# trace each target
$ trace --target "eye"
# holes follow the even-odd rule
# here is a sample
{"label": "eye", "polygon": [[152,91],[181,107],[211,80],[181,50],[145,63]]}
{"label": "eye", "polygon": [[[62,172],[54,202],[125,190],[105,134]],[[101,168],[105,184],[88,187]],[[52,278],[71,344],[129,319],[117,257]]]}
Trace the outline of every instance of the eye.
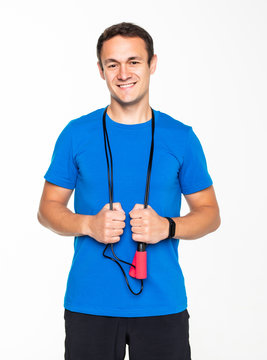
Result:
{"label": "eye", "polygon": [[131,64],[135,65],[139,63],[138,61],[131,61]]}
{"label": "eye", "polygon": [[108,65],[108,68],[115,68],[116,66],[116,64],[112,64]]}

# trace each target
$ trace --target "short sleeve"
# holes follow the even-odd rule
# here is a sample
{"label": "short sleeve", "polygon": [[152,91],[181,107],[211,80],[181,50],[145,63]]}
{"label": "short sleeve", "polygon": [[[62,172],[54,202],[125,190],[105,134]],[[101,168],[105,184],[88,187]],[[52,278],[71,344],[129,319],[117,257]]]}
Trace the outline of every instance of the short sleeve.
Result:
{"label": "short sleeve", "polygon": [[191,127],[189,127],[188,136],[185,145],[183,160],[178,176],[179,176],[180,187],[183,194],[189,194],[200,191],[212,185],[213,183],[207,168],[207,164],[203,149],[200,142],[198,138]]}
{"label": "short sleeve", "polygon": [[78,170],[74,160],[72,134],[71,122],[69,122],[65,128],[61,132],[57,139],[52,156],[50,165],[47,171],[44,176],[46,180],[56,185],[66,188],[70,189],[74,189],[76,184]]}

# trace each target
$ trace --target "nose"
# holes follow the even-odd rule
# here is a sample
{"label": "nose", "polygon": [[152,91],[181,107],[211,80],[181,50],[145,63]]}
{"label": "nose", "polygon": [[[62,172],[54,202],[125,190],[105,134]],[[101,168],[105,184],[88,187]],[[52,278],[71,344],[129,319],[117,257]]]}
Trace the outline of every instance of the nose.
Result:
{"label": "nose", "polygon": [[117,74],[119,80],[124,80],[124,81],[130,78],[131,76],[127,68],[127,65],[125,64],[121,64],[119,68],[118,76]]}

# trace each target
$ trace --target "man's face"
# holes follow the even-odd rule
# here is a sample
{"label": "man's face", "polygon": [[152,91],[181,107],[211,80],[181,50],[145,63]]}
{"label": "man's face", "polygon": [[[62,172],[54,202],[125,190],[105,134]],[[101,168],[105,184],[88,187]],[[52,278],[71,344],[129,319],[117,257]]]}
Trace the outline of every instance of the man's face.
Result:
{"label": "man's face", "polygon": [[150,75],[155,72],[157,59],[155,54],[153,57],[150,64],[150,68],[148,65],[148,54],[144,40],[138,37],[131,38],[127,37],[123,37],[118,35],[104,42],[102,47],[101,58],[103,66],[103,72],[98,62],[98,67],[102,78],[106,81],[108,87],[112,98],[116,101],[123,105],[128,105],[137,103],[147,96],[148,97]]}

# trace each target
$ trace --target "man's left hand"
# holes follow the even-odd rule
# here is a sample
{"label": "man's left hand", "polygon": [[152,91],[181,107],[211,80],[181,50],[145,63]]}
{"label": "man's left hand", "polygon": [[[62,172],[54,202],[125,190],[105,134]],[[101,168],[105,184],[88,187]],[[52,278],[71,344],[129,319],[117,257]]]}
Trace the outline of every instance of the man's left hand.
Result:
{"label": "man's left hand", "polygon": [[146,208],[144,208],[144,204],[135,204],[134,208],[129,212],[131,218],[130,223],[131,224],[132,238],[134,241],[147,243],[148,244],[154,244],[159,242],[167,238],[169,234],[169,222],[166,218],[162,217],[156,213],[150,205]]}

